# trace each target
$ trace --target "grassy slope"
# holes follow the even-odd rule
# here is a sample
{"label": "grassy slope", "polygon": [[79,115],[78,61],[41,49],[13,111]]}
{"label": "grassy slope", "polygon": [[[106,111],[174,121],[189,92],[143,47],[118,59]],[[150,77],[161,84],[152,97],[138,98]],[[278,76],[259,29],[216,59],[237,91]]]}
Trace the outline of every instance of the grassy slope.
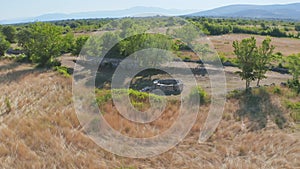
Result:
{"label": "grassy slope", "polygon": [[[289,96],[291,101],[300,101],[296,96],[285,94],[274,94],[272,89],[266,93],[257,93],[252,97],[262,96],[264,102],[279,110],[278,117],[286,119],[282,130],[276,124],[276,114],[265,115],[266,111],[258,111],[257,116],[245,111],[241,111],[241,106],[247,106],[247,99],[251,99],[250,106],[255,103],[255,99],[249,98],[238,99],[234,97],[228,98],[222,121],[217,130],[206,144],[198,144],[197,140],[200,128],[205,120],[208,105],[202,107],[198,120],[189,135],[177,146],[171,150],[157,157],[146,159],[131,159],[119,157],[109,153],[96,146],[81,130],[72,106],[71,79],[63,77],[54,72],[34,69],[29,65],[21,65],[5,61],[0,61],[0,114],[5,113],[0,119],[0,168],[102,168],[118,168],[122,167],[145,168],[259,168],[295,168],[300,165],[300,145],[299,130],[295,129],[289,114],[282,101]],[[170,107],[165,116],[167,120],[177,110]],[[112,123],[119,115],[110,116]],[[134,135],[137,131],[130,131],[126,134]],[[281,89],[283,93],[287,93],[287,89]],[[266,107],[258,110],[270,110]],[[159,125],[163,131],[165,125]]]}

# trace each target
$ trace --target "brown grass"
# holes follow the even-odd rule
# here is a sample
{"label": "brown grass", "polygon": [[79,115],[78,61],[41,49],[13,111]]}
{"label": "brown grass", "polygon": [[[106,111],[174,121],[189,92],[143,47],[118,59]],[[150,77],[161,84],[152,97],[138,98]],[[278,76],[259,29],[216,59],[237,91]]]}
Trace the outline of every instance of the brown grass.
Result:
{"label": "brown grass", "polygon": [[[221,52],[226,54],[226,56],[230,57],[234,57],[232,43],[236,40],[241,41],[242,39],[249,38],[253,35],[257,40],[259,46],[266,37],[264,36],[255,35],[241,34],[227,34],[229,35],[215,36],[211,36],[209,37],[213,44],[217,52]],[[296,39],[286,38],[278,38],[272,37],[272,44],[276,47],[274,52],[281,52],[284,56],[288,56],[288,55],[300,53],[300,48],[299,50],[300,42],[300,41]]]}
{"label": "brown grass", "polygon": [[[239,108],[239,100],[231,98],[227,101],[223,118],[217,130],[209,140],[203,144],[197,143],[200,128],[206,118],[209,105],[203,106],[196,123],[189,135],[178,145],[167,152],[156,157],[144,159],[132,159],[120,157],[104,150],[97,146],[82,130],[76,117],[72,103],[71,79],[63,77],[53,71],[37,70],[29,65],[14,65],[10,68],[2,68],[11,63],[7,61],[0,61],[0,114],[7,109],[4,100],[8,97],[11,105],[11,111],[0,118],[0,168],[10,169],[43,168],[128,168],[196,168],[212,169],[217,168],[267,168],[295,168],[300,166],[300,149],[299,130],[293,130],[288,126],[280,130],[270,118],[266,127],[258,130],[249,131],[252,121],[246,117],[242,118],[236,113]],[[169,106],[163,116],[153,126],[157,125],[160,130],[167,128],[176,111],[175,107]],[[132,136],[149,136],[156,133],[145,130],[146,134],[140,135],[136,131],[143,126],[136,126],[123,120],[123,125],[131,129],[122,133]],[[116,119],[120,118],[113,108],[108,105],[105,117],[111,125],[118,129],[120,124]],[[18,78],[14,78],[14,71],[30,70]],[[270,98],[277,104],[282,103],[275,100],[284,96],[272,94]],[[288,117],[288,112],[279,105],[283,110],[283,115],[292,126],[293,124]]]}

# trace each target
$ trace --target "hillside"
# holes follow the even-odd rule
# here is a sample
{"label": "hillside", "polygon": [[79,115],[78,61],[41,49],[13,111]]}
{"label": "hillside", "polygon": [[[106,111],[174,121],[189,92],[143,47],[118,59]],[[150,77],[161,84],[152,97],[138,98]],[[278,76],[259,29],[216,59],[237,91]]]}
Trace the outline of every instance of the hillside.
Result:
{"label": "hillside", "polygon": [[191,16],[205,16],[220,17],[224,17],[245,18],[250,18],[271,19],[285,19],[300,20],[300,3],[293,3],[295,4],[275,5],[234,5],[226,6],[206,11],[199,12],[188,15]]}
{"label": "hillside", "polygon": [[[0,168],[11,169],[36,168],[129,168],[208,168],[266,168],[283,168],[292,169],[299,166],[300,150],[299,126],[294,123],[290,116],[290,112],[285,106],[283,100],[288,97],[292,101],[300,101],[298,97],[294,95],[286,88],[280,88],[281,94],[274,93],[274,87],[258,90],[249,98],[234,94],[228,98],[222,120],[217,130],[204,145],[197,142],[199,131],[207,115],[209,104],[202,107],[196,123],[189,135],[178,145],[169,151],[156,157],[144,159],[132,159],[120,157],[105,151],[96,145],[89,137],[85,135],[77,120],[72,103],[72,89],[71,78],[67,78],[51,70],[33,68],[33,65],[16,63],[5,60],[0,60],[0,115]],[[121,117],[112,112],[105,115],[111,125],[117,127]],[[124,131],[133,136],[140,134],[140,129],[127,123],[129,129]],[[177,110],[171,107],[163,119],[169,122],[169,118]],[[245,106],[252,106],[254,112],[247,112]],[[163,130],[167,125],[156,126]],[[111,109],[110,105],[105,108]],[[256,101],[257,97],[262,99]]]}

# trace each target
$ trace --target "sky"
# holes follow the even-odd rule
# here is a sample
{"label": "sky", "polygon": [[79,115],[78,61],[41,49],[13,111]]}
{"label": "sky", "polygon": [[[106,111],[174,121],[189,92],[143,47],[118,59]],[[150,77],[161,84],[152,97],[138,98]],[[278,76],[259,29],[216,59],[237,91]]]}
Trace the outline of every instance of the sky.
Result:
{"label": "sky", "polygon": [[125,9],[137,6],[158,7],[169,9],[181,9],[206,10],[228,5],[235,4],[283,4],[300,2],[300,0],[238,0],[185,0],[120,0],[6,0],[2,0],[0,8],[0,20],[5,20],[10,19],[32,17],[52,13],[64,13],[85,12],[89,11],[110,10]]}

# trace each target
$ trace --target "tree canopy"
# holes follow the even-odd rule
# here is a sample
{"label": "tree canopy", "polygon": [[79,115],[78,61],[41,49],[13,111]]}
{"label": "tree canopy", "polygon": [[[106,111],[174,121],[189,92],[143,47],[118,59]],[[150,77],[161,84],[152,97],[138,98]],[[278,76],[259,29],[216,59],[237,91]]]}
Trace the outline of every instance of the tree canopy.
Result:
{"label": "tree canopy", "polygon": [[9,49],[10,45],[10,44],[1,33],[0,36],[0,56],[4,56],[5,52]]}
{"label": "tree canopy", "polygon": [[64,45],[63,43],[62,28],[49,23],[35,23],[31,25],[30,25],[28,29],[25,29],[21,31],[18,35],[19,42],[18,44],[23,47],[30,60],[34,62],[34,63],[38,63],[41,66],[50,66],[55,62],[55,58],[59,56],[61,53],[63,49]]}
{"label": "tree canopy", "polygon": [[250,86],[250,82],[254,80],[255,80],[256,76],[255,75],[255,70],[257,54],[256,39],[253,37],[245,39],[244,38],[241,42],[235,41],[233,42],[234,52],[236,54],[238,62],[239,68],[242,70],[239,72],[238,73],[243,80],[246,80],[246,88],[247,90]]}
{"label": "tree canopy", "polygon": [[261,46],[257,48],[256,39],[253,37],[249,38],[247,38],[240,41],[242,42],[234,41],[233,45],[234,49],[234,53],[236,54],[239,68],[242,70],[238,73],[243,80],[246,80],[246,88],[247,90],[250,86],[251,81],[257,80],[257,86],[259,86],[260,81],[264,78],[266,78],[265,74],[269,69],[271,65],[271,62],[274,57],[273,52],[275,48],[271,43],[271,39],[268,37],[263,41]]}

